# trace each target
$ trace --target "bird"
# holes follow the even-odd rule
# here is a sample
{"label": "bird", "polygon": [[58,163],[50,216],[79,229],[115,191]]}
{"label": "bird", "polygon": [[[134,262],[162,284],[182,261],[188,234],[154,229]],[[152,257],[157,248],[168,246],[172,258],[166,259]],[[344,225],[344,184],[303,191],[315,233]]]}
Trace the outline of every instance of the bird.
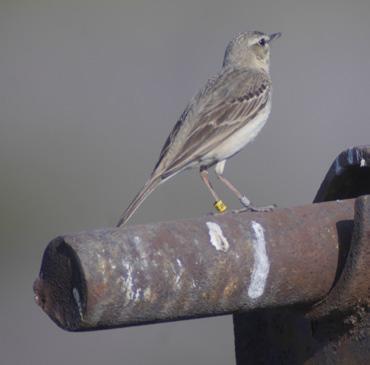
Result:
{"label": "bird", "polygon": [[148,180],[126,209],[117,223],[117,227],[125,225],[145,199],[160,185],[184,170],[199,167],[200,176],[215,201],[214,206],[218,212],[223,213],[227,208],[214,189],[209,179],[208,168],[214,167],[216,175],[222,183],[236,195],[244,209],[252,211],[270,211],[276,206],[258,207],[253,206],[248,198],[237,189],[224,175],[225,162],[236,154],[255,138],[267,121],[271,108],[272,83],[270,76],[270,46],[272,42],[280,37],[281,33],[268,34],[257,31],[248,31],[236,35],[228,44],[225,51],[221,70],[214,76],[209,79],[206,83],[190,101],[173,128],[163,146],[158,160]]}

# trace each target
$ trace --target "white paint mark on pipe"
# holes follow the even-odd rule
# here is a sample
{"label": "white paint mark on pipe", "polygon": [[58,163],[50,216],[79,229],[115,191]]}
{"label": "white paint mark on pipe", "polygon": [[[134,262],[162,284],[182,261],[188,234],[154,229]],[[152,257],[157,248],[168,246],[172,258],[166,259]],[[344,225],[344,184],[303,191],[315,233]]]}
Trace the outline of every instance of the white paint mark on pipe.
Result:
{"label": "white paint mark on pipe", "polygon": [[137,301],[140,299],[140,295],[142,291],[142,289],[140,288],[138,289],[137,290],[134,296],[134,300]]}
{"label": "white paint mark on pipe", "polygon": [[134,236],[133,241],[134,239],[135,244],[139,245],[141,242],[142,241],[140,237],[138,236]]}
{"label": "white paint mark on pipe", "polygon": [[149,301],[151,297],[151,288],[149,287],[147,287],[144,291],[143,295],[145,300]]}
{"label": "white paint mark on pipe", "polygon": [[206,222],[209,231],[210,241],[213,246],[219,251],[227,252],[229,248],[229,244],[223,233],[221,228],[217,223],[211,222]]}
{"label": "white paint mark on pipe", "polygon": [[110,266],[112,270],[115,270],[116,269],[116,265],[114,264],[112,259],[110,257],[108,260]]}
{"label": "white paint mark on pipe", "polygon": [[179,289],[180,287],[180,281],[184,271],[183,265],[180,259],[178,258],[177,257],[176,261],[178,268],[174,268],[174,271],[176,276],[175,280],[175,284]]}
{"label": "white paint mark on pipe", "polygon": [[135,299],[136,295],[134,291],[134,287],[132,273],[133,272],[132,268],[129,263],[128,263],[123,260],[122,259],[122,264],[126,272],[126,278],[123,278],[122,282],[123,290],[124,288],[126,294],[126,298],[128,301],[131,300]]}
{"label": "white paint mark on pipe", "polygon": [[98,271],[100,271],[102,275],[101,275],[103,279],[103,283],[106,284],[107,282],[107,275],[105,274],[106,272],[107,266],[107,262],[103,256],[99,253],[97,251],[96,255],[97,259],[97,267]]}
{"label": "white paint mark on pipe", "polygon": [[270,263],[267,255],[266,248],[266,244],[263,227],[258,223],[252,220],[252,227],[254,234],[254,238],[252,241],[254,253],[254,263],[252,271],[251,280],[248,290],[248,296],[253,299],[260,297],[263,294],[265,287],[270,267]]}
{"label": "white paint mark on pipe", "polygon": [[82,307],[80,295],[77,288],[74,287],[72,291],[74,300],[75,300],[81,319],[83,319],[83,316]]}

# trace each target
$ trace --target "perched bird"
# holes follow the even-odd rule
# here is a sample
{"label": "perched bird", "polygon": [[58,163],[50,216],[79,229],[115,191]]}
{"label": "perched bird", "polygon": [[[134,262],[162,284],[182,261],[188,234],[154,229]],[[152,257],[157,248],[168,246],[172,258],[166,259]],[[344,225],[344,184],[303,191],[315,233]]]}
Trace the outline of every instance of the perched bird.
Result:
{"label": "perched bird", "polygon": [[223,175],[226,160],[236,154],[247,144],[253,140],[263,127],[269,115],[271,107],[271,80],[269,75],[270,43],[281,36],[281,33],[267,34],[255,31],[238,34],[228,45],[225,52],[222,69],[215,77],[209,79],[205,86],[192,98],[168,137],[161,151],[159,159],[153,170],[149,179],[124,212],[117,225],[118,227],[126,223],[146,198],[162,183],[184,170],[195,167],[200,167],[200,176],[215,200],[215,208],[220,212],[225,211],[226,207],[213,188],[208,177],[208,168],[215,166],[216,175],[238,198],[243,206],[249,210],[258,211],[272,210],[273,206],[259,208],[252,206],[248,198],[237,190]]}

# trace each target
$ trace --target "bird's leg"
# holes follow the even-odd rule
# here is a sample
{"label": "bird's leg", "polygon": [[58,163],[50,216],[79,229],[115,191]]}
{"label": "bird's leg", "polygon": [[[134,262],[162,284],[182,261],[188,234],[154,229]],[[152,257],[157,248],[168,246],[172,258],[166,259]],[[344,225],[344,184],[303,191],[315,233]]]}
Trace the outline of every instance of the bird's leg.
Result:
{"label": "bird's leg", "polygon": [[247,196],[242,194],[230,181],[223,176],[223,172],[225,164],[225,160],[217,164],[215,169],[216,175],[222,183],[234,193],[245,208],[241,210],[236,211],[236,212],[245,210],[259,212],[264,212],[273,210],[276,206],[275,205],[271,205],[262,207],[257,207],[253,206]]}
{"label": "bird's leg", "polygon": [[227,207],[219,197],[213,188],[209,180],[209,175],[207,169],[203,167],[201,167],[200,170],[200,174],[202,179],[204,183],[207,187],[215,200],[214,206],[218,212],[222,213],[222,212],[226,211]]}

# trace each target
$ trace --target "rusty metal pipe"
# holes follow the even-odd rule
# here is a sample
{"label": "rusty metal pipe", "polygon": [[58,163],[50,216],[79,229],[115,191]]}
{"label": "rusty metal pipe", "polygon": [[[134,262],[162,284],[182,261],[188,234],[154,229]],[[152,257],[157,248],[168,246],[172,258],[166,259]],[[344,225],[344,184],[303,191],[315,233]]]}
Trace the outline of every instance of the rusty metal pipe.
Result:
{"label": "rusty metal pipe", "polygon": [[231,313],[259,308],[275,307],[316,302],[328,293],[336,278],[340,259],[339,242],[346,235],[351,236],[350,225],[344,223],[353,220],[353,199],[347,201],[323,203],[287,209],[280,209],[270,213],[243,213],[206,216],[202,218],[127,227],[103,229],[60,236],[51,241],[44,252],[39,278],[34,282],[35,300],[58,326],[73,331],[92,330]]}

